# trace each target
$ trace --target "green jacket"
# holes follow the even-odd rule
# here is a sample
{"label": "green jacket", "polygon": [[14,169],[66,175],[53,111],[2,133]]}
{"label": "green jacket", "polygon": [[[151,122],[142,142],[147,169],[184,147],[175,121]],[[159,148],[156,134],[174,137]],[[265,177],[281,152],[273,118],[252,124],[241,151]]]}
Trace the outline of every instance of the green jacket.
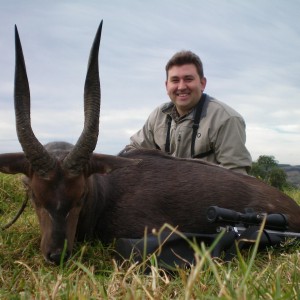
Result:
{"label": "green jacket", "polygon": [[[251,156],[245,145],[246,139],[245,126],[245,122],[241,115],[227,105],[207,95],[206,100],[203,108],[195,142],[194,152],[196,156],[208,152],[212,152],[207,156],[201,159],[212,163],[219,164],[224,167],[230,169],[246,174],[250,169],[252,162]],[[130,147],[136,148],[159,149],[165,151],[166,139],[168,129],[167,120],[167,115],[171,115],[174,104],[171,101],[158,107],[152,112],[141,130],[140,130],[130,138],[131,142]],[[183,158],[191,158],[191,148],[192,128],[195,112],[195,108],[189,114],[182,118],[177,122],[172,118],[170,133],[170,155]]]}

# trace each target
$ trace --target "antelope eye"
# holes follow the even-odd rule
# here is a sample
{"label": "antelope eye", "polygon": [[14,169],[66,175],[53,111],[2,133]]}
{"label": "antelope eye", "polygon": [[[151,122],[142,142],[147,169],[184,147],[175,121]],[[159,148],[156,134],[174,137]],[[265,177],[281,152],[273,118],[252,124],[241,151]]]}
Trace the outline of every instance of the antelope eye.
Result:
{"label": "antelope eye", "polygon": [[41,203],[35,195],[32,190],[29,190],[28,192],[28,196],[31,201],[35,206],[40,207],[41,207]]}
{"label": "antelope eye", "polygon": [[81,205],[88,194],[88,189],[85,189],[80,198],[79,203]]}
{"label": "antelope eye", "polygon": [[83,193],[81,197],[80,197],[76,203],[76,205],[77,207],[82,206],[83,203],[86,195],[88,193]]}

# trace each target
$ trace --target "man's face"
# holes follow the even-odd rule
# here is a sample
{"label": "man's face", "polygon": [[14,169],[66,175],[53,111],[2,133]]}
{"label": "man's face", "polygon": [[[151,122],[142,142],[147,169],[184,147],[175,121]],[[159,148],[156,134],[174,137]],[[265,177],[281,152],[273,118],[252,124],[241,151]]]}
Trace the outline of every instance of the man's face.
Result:
{"label": "man's face", "polygon": [[170,98],[175,105],[179,114],[183,115],[189,112],[198,102],[205,88],[206,84],[206,78],[204,77],[200,79],[199,75],[194,64],[186,64],[184,65],[171,67],[168,72],[168,78],[166,81],[166,86],[167,92]]}

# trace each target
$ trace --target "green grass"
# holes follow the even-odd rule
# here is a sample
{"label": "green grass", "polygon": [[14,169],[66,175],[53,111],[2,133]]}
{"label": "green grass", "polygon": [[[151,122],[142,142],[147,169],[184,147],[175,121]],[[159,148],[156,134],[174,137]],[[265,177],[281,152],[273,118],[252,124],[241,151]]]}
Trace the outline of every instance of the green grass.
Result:
{"label": "green grass", "polygon": [[[0,299],[300,299],[300,261],[299,244],[288,242],[278,248],[271,248],[267,251],[256,253],[255,249],[246,251],[229,263],[225,263],[219,259],[212,259],[209,255],[209,251],[204,246],[198,247],[194,245],[197,254],[197,263],[188,270],[178,269],[171,275],[156,267],[155,257],[151,259],[150,273],[146,275],[142,272],[145,265],[128,262],[118,265],[113,259],[113,248],[104,246],[99,242],[76,245],[73,257],[65,265],[57,266],[50,265],[44,261],[39,248],[40,236],[36,217],[30,203],[27,207],[18,221],[10,228],[0,232]],[[0,174],[0,225],[6,223],[13,218],[22,203],[24,192],[17,176],[11,176]],[[286,191],[290,195],[300,203],[300,191]]]}

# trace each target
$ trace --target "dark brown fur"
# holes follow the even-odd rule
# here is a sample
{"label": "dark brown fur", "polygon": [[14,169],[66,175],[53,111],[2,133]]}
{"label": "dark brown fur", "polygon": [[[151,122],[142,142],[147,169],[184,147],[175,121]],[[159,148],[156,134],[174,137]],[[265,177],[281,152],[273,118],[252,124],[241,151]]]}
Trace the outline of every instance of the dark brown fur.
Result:
{"label": "dark brown fur", "polygon": [[239,174],[221,167],[204,163],[200,161],[174,158],[155,150],[137,150],[124,155],[129,158],[142,159],[142,162],[137,165],[115,171],[103,178],[99,178],[99,182],[104,188],[104,200],[105,206],[98,223],[96,233],[100,234],[100,239],[109,240],[115,237],[141,237],[146,226],[149,230],[154,228],[159,229],[165,222],[174,226],[178,226],[179,230],[186,232],[200,232],[204,233],[215,232],[215,225],[210,224],[206,219],[206,211],[209,206],[214,205],[243,212],[245,208],[253,208],[256,212],[278,213],[284,213],[288,215],[291,230],[300,231],[300,207],[290,198],[277,189],[267,185],[255,178]]}

